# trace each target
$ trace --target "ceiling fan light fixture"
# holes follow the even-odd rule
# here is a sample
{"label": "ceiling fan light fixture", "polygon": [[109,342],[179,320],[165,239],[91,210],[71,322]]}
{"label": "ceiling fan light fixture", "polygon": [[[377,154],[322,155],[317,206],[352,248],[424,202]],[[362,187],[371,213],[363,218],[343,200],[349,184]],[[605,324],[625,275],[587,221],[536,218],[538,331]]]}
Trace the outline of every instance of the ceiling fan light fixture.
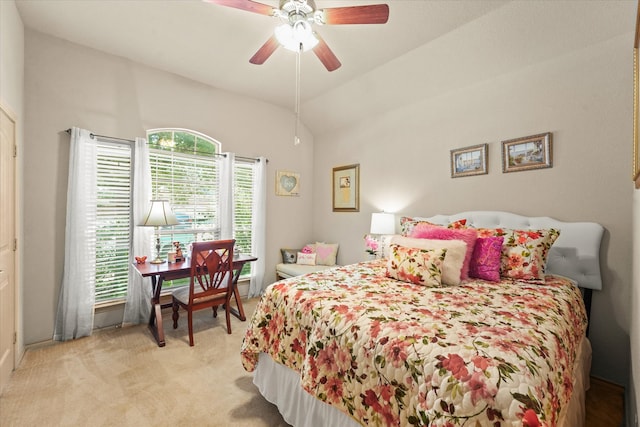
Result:
{"label": "ceiling fan light fixture", "polygon": [[305,52],[315,47],[320,42],[315,36],[309,24],[305,21],[300,20],[292,24],[286,23],[282,24],[275,29],[275,36],[279,43],[286,49],[297,53],[300,49],[300,45],[302,45],[302,51]]}

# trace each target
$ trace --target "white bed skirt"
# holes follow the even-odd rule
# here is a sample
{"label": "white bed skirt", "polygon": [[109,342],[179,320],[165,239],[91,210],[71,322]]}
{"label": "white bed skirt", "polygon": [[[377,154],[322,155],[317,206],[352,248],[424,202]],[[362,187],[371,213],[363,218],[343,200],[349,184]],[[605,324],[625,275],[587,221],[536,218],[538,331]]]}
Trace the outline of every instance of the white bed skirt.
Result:
{"label": "white bed skirt", "polygon": [[[296,427],[357,427],[361,424],[341,411],[317,399],[305,391],[301,386],[298,373],[276,362],[268,354],[260,353],[253,380],[262,395],[270,402],[276,405],[286,422]],[[589,376],[592,350],[589,340],[585,337],[579,349],[577,363],[574,369],[574,391],[569,404],[561,415],[559,426],[566,427],[585,426],[585,393],[589,386]]]}

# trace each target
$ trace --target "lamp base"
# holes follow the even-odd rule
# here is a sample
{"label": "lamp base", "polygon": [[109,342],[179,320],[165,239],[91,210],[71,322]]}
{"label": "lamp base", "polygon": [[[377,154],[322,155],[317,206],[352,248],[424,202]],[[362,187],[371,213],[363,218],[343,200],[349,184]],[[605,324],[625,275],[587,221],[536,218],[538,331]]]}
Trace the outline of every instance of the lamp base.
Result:
{"label": "lamp base", "polygon": [[166,262],[166,260],[159,258],[157,258],[152,261],[149,262],[152,264],[161,264]]}

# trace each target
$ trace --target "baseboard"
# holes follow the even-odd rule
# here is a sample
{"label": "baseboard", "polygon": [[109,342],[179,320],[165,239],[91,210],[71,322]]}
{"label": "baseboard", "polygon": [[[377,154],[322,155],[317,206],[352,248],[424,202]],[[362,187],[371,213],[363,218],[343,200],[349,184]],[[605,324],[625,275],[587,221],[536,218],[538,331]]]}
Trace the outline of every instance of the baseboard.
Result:
{"label": "baseboard", "polygon": [[613,393],[623,394],[625,390],[625,387],[621,385],[612,382],[595,376],[590,376],[591,383],[598,384],[602,388],[607,390],[608,392]]}

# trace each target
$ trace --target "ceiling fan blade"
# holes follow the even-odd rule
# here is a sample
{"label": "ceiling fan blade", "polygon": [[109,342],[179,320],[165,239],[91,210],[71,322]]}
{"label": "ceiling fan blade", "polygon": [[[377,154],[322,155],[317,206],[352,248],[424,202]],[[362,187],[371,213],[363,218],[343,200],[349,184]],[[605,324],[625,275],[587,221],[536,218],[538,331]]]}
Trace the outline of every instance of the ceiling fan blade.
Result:
{"label": "ceiling fan blade", "polygon": [[260,65],[264,63],[274,52],[278,48],[279,44],[277,39],[273,34],[263,45],[252,57],[249,62],[253,64]]}
{"label": "ceiling fan blade", "polygon": [[209,3],[230,7],[242,10],[256,13],[264,15],[270,16],[274,14],[274,8],[268,5],[260,3],[250,0],[203,0]]}
{"label": "ceiling fan blade", "polygon": [[315,37],[320,41],[313,49],[313,51],[326,68],[330,72],[335,70],[341,66],[341,63],[323,39],[316,33],[314,33]]}
{"label": "ceiling fan blade", "polygon": [[322,9],[323,23],[329,25],[358,24],[383,24],[388,21],[389,11],[389,6],[386,4],[380,4],[378,5],[354,6]]}

